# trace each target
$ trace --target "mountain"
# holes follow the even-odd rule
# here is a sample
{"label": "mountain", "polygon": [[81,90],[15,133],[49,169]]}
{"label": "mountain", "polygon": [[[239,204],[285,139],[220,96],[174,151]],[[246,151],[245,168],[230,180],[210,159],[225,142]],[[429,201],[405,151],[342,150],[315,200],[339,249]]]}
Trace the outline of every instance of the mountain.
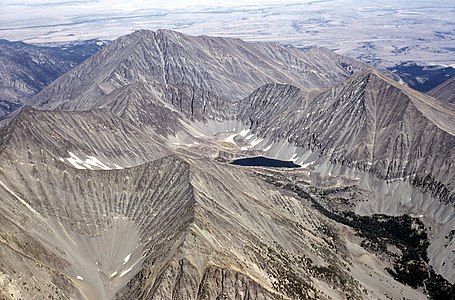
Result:
{"label": "mountain", "polygon": [[[333,162],[370,171],[380,178],[391,180],[403,178],[412,183],[434,191],[441,199],[455,203],[455,191],[451,181],[454,176],[453,162],[455,157],[455,109],[440,104],[429,97],[397,83],[375,70],[367,70],[320,94],[310,97],[294,87],[287,85],[275,85],[259,89],[243,102],[239,110],[239,120],[243,123],[249,124],[252,131],[270,140],[272,144],[286,139],[293,145],[318,152],[322,157],[327,157]],[[297,153],[293,160],[300,162],[306,160]]]}
{"label": "mountain", "polygon": [[[379,72],[320,48],[302,49],[266,43],[247,43],[237,39],[189,36],[170,31],[141,31],[119,38],[39,92],[0,129],[0,223],[0,289],[2,298],[155,299],[396,299],[404,296],[413,299],[449,299],[454,296],[455,227],[453,174],[455,117],[452,107],[398,83]],[[229,163],[237,158],[259,156],[292,161],[303,167],[294,169],[236,166]]]}
{"label": "mountain", "polygon": [[[1,157],[0,182],[3,198],[1,205],[1,272],[7,279],[2,282],[2,297],[10,298],[151,299],[185,298],[196,299],[232,298],[275,299],[338,298],[342,295],[357,298],[361,296],[379,297],[409,295],[416,299],[425,299],[422,293],[400,283],[387,284],[395,280],[383,268],[388,265],[361,247],[360,240],[353,236],[354,232],[317,211],[308,201],[265,181],[254,172],[208,160],[168,153],[159,142],[137,131],[117,117],[99,112],[43,112],[24,108],[4,130]],[[412,231],[411,223],[407,223],[408,230]]]}
{"label": "mountain", "polygon": [[101,98],[118,88],[134,82],[147,84],[172,85],[183,83],[215,94],[220,97],[231,99],[239,99],[246,97],[248,93],[264,84],[272,82],[287,82],[300,87],[314,89],[328,87],[362,69],[363,65],[353,60],[337,55],[330,51],[322,48],[301,49],[270,43],[248,43],[238,39],[201,36],[196,37],[166,30],[150,31],[142,30],[120,38],[95,56],[88,60],[36,95],[30,103],[39,108],[88,109],[93,106],[92,98]]}
{"label": "mountain", "polygon": [[0,117],[10,113],[16,109],[28,99],[65,72],[74,67],[98,51],[104,44],[104,42],[93,40],[68,44],[48,46],[40,46],[28,44],[21,42],[13,42],[1,39],[0,42],[0,72],[3,74],[0,82]]}
{"label": "mountain", "polygon": [[435,98],[447,103],[455,104],[455,77],[452,77],[452,78],[446,81],[440,85],[429,91],[427,94]]}

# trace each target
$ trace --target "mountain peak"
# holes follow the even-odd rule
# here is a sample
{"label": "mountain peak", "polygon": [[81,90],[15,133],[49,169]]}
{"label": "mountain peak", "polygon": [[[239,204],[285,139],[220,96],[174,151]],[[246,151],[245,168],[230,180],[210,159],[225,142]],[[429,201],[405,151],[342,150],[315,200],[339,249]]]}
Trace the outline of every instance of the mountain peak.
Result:
{"label": "mountain peak", "polygon": [[[422,299],[435,278],[443,291],[450,288],[439,274],[453,280],[454,240],[448,240],[454,225],[455,187],[453,113],[435,100],[399,84],[379,72],[321,48],[300,49],[272,43],[248,43],[237,39],[190,36],[167,30],[140,30],[115,41],[79,66],[65,74],[33,98],[33,107],[24,107],[7,126],[0,128],[0,235],[1,271],[7,275],[6,290],[13,297],[29,298],[158,299],[228,299],[401,298]],[[234,158],[259,156],[294,162],[294,170],[229,165]],[[419,267],[419,282],[410,286],[407,259]],[[424,219],[405,216],[393,217],[404,213],[421,215]],[[437,224],[426,235],[424,224]]]}
{"label": "mountain peak", "polygon": [[[83,107],[90,110],[89,99],[102,97],[123,86],[136,81],[166,85],[185,84],[209,91],[221,97],[240,100],[262,85],[275,82],[286,82],[305,89],[316,89],[331,86],[363,68],[361,64],[339,56],[329,51],[316,51],[306,52],[297,48],[287,48],[273,43],[247,43],[237,39],[191,36],[168,30],[141,30],[116,40],[81,65],[64,75],[35,96],[31,101],[32,105],[44,108],[55,108],[66,102],[68,107]],[[328,69],[330,76],[325,76]],[[84,105],[77,104],[83,100]]]}

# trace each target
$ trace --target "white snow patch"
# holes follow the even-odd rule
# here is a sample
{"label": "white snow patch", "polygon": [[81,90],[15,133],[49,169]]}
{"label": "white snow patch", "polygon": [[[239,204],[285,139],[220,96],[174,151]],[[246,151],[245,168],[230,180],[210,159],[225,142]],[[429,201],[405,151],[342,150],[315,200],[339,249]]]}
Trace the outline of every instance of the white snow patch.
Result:
{"label": "white snow patch", "polygon": [[118,272],[116,271],[112,273],[110,277],[112,278],[112,277],[116,276]]}
{"label": "white snow patch", "polygon": [[97,158],[93,156],[88,156],[88,159],[85,160],[85,163],[90,165],[93,166],[98,167],[104,170],[108,170],[111,169],[111,168],[107,166],[103,163]]}
{"label": "white snow patch", "polygon": [[234,134],[233,134],[224,139],[225,142],[228,142],[236,145],[236,141],[235,143],[234,139],[238,134],[236,133]]}
{"label": "white snow patch", "polygon": [[[70,157],[65,159],[71,164],[71,165],[77,169],[87,169],[94,170],[95,168],[105,170],[119,169],[123,169],[124,168],[120,166],[113,163],[114,167],[111,167],[100,161],[101,160],[94,156],[86,156],[86,160],[79,157],[73,153],[69,151],[68,150],[68,155],[69,153]],[[64,159],[61,160],[64,161]]]}
{"label": "white snow patch", "polygon": [[263,141],[263,139],[259,138],[256,139],[250,142],[250,147],[248,148],[252,148],[259,144],[259,143]]}
{"label": "white snow patch", "polygon": [[242,130],[239,134],[240,136],[245,137],[250,131],[250,129],[246,129]]}
{"label": "white snow patch", "polygon": [[315,163],[315,161],[311,162],[302,164],[302,167],[305,168],[306,168],[311,165]]}
{"label": "white snow patch", "polygon": [[131,266],[131,267],[126,270],[125,270],[122,272],[121,273],[119,277],[121,277],[128,273],[128,272],[132,270],[133,266]]}
{"label": "white snow patch", "polygon": [[76,278],[77,278],[77,279],[82,281],[83,279],[84,278],[78,275]]}
{"label": "white snow patch", "polygon": [[124,263],[122,264],[126,264],[129,260],[131,256],[131,253],[127,255],[124,259]]}
{"label": "white snow patch", "polygon": [[249,140],[254,136],[254,135],[255,134],[251,134],[244,139]]}
{"label": "white snow patch", "polygon": [[265,148],[264,147],[263,151],[267,151],[270,150],[273,145],[273,143],[271,144]]}
{"label": "white snow patch", "polygon": [[83,160],[82,160],[74,154],[72,152],[68,151],[70,158],[67,158],[67,161],[77,169],[85,169],[87,168],[82,165],[84,164]]}

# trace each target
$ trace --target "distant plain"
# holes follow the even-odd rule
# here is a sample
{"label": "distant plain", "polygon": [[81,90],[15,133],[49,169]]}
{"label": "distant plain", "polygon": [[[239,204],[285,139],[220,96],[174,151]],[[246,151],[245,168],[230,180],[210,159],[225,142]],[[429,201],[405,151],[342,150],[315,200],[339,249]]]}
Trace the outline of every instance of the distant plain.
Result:
{"label": "distant plain", "polygon": [[236,37],[251,41],[275,41],[304,47],[314,45],[326,47],[378,67],[385,68],[409,61],[424,65],[455,66],[455,8],[452,1],[404,1],[338,0],[292,1],[222,1],[198,1],[196,6],[193,1],[152,1],[135,0],[131,1],[83,0],[63,1],[5,0],[0,11],[0,38],[12,40],[20,40],[30,43],[49,43],[91,39],[95,38],[110,40],[141,28],[152,29],[165,28],[180,31],[184,33]]}

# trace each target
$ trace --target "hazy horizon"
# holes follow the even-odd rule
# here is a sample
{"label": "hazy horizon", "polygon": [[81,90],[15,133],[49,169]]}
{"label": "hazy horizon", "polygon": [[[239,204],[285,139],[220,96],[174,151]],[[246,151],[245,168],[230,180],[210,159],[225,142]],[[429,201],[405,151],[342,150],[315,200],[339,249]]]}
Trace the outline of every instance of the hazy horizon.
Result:
{"label": "hazy horizon", "polygon": [[237,0],[223,1],[205,0],[201,1],[177,0],[172,2],[161,0],[152,2],[141,0],[124,1],[92,0],[74,0],[52,1],[23,0],[19,1],[8,0],[3,2],[0,14],[0,38],[11,40],[18,40],[30,43],[50,43],[94,39],[111,40],[139,29],[170,29],[193,35],[207,35],[231,37],[237,37],[250,41],[273,41],[301,46],[317,45],[365,61],[370,61],[377,65],[392,65],[405,61],[413,61],[425,64],[451,66],[455,64],[453,52],[455,48],[455,23],[453,19],[455,7],[444,1],[424,1],[416,0],[401,2],[380,0],[376,1],[368,0],[355,1],[351,0],[307,0],[303,1],[269,0],[264,1],[250,0],[243,1]]}

